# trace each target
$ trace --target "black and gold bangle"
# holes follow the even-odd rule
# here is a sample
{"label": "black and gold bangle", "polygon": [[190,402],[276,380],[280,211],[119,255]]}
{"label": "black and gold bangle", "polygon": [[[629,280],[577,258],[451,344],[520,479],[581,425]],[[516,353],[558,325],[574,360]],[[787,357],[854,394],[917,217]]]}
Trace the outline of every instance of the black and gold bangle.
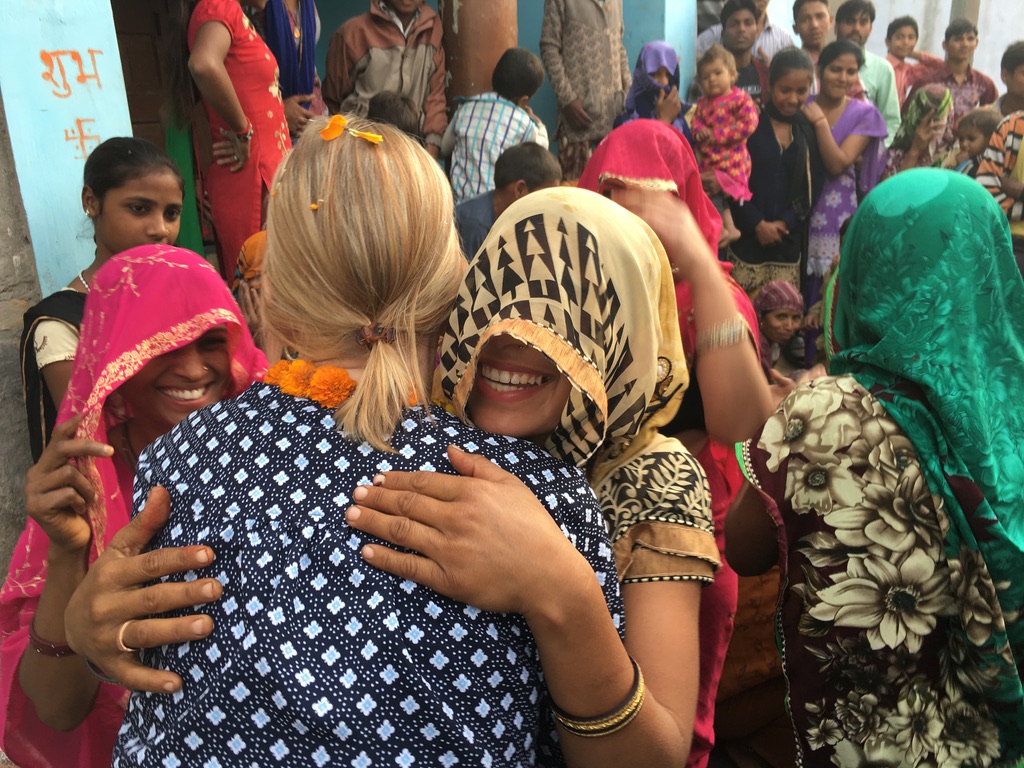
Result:
{"label": "black and gold bangle", "polygon": [[645,686],[642,672],[635,660],[630,657],[634,672],[633,686],[623,703],[610,712],[590,718],[578,718],[567,713],[551,701],[550,707],[558,723],[569,733],[576,736],[587,738],[603,737],[616,732],[627,726],[637,715],[642,707],[645,697]]}

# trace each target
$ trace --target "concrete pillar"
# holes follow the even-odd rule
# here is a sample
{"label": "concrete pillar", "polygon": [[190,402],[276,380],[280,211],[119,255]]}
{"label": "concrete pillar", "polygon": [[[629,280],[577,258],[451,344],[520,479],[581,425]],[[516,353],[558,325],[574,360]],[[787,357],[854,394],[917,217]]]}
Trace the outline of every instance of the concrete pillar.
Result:
{"label": "concrete pillar", "polygon": [[950,15],[950,21],[960,18],[965,18],[977,24],[979,20],[980,4],[980,0],[953,0]]}
{"label": "concrete pillar", "polygon": [[0,434],[4,435],[3,459],[0,463],[0,566],[4,575],[12,551],[24,523],[24,506],[23,489],[24,475],[30,464],[27,428],[20,372],[19,345],[24,313],[40,296],[31,241],[13,156],[2,96],[0,92]]}
{"label": "concrete pillar", "polygon": [[476,95],[490,90],[492,73],[496,63],[505,50],[518,45],[517,0],[439,0],[438,7],[444,26],[444,44],[448,80],[447,93],[450,108],[455,97]]}

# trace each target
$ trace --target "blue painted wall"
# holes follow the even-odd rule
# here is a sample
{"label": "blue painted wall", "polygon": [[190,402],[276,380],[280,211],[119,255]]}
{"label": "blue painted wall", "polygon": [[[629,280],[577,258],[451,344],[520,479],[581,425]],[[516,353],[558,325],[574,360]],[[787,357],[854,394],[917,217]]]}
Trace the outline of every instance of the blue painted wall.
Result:
{"label": "blue painted wall", "polygon": [[4,3],[4,23],[0,28],[0,80],[14,160],[30,233],[41,292],[45,296],[70,282],[77,271],[92,262],[95,249],[91,224],[83,213],[81,200],[83,167],[87,155],[102,141],[113,136],[131,135],[131,124],[110,3],[105,0],[34,0],[28,3]]}
{"label": "blue painted wall", "polygon": [[[693,76],[693,49],[696,32],[696,0],[623,0],[625,33],[624,38],[631,69],[644,43],[663,38],[674,45],[681,58],[682,82],[687,83]],[[322,27],[322,33],[317,48],[319,72],[323,73],[328,43],[332,33],[344,21],[367,10],[370,0],[317,0]],[[540,0],[519,0],[518,8],[519,45],[539,54],[539,42],[544,3]],[[532,109],[548,126],[554,147],[554,132],[556,121],[557,103],[549,82],[545,82],[531,102]],[[428,4],[436,10],[437,0],[427,0]]]}

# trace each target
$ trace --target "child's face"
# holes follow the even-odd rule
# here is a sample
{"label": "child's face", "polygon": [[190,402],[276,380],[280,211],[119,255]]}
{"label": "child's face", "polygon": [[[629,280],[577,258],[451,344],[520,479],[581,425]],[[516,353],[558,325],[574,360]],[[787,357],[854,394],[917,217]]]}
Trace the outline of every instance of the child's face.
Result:
{"label": "child's face", "polygon": [[888,51],[894,56],[902,60],[911,54],[914,50],[918,41],[918,36],[913,27],[907,26],[896,29],[891,37],[886,39]]}
{"label": "child's face", "polygon": [[943,47],[950,61],[962,62],[971,60],[978,45],[978,38],[972,31],[965,34],[953,37],[943,43]]}
{"label": "child's face", "polygon": [[799,329],[803,318],[803,313],[792,309],[777,309],[766,313],[761,322],[761,329],[765,336],[772,342],[780,345],[788,342]]}
{"label": "child's face", "polygon": [[865,12],[863,12],[853,19],[841,22],[836,21],[836,33],[837,39],[849,39],[863,47],[869,39],[873,25],[869,15]]}
{"label": "child's face", "polygon": [[1015,97],[1024,98],[1024,63],[1014,69],[1012,72],[1005,69],[1001,71],[1001,78],[1007,88],[1007,93]]}
{"label": "child's face", "polygon": [[816,0],[805,4],[799,9],[795,19],[794,28],[800,38],[803,47],[813,51],[820,51],[823,47],[831,26],[832,20],[827,3],[822,0]]}
{"label": "child's face", "polygon": [[732,87],[736,79],[736,73],[734,69],[728,67],[724,61],[714,60],[700,68],[699,81],[704,94],[709,97],[716,97],[726,94]]}
{"label": "child's face", "polygon": [[664,66],[660,66],[655,72],[649,73],[652,80],[662,87],[668,87],[670,83],[670,71]]}
{"label": "child's face", "polygon": [[794,116],[807,99],[809,94],[812,82],[812,76],[809,71],[801,70],[792,70],[779,77],[777,81],[771,85],[770,96],[772,104],[782,116],[789,117]]}
{"label": "child's face", "polygon": [[572,386],[569,381],[546,355],[508,335],[502,334],[489,339],[479,357],[474,386],[468,402],[468,412],[476,426],[486,431],[543,443],[559,424]]}
{"label": "child's face", "polygon": [[989,137],[984,134],[980,131],[971,127],[961,127],[958,131],[958,137],[961,149],[969,157],[976,157],[981,155],[987,146]]}

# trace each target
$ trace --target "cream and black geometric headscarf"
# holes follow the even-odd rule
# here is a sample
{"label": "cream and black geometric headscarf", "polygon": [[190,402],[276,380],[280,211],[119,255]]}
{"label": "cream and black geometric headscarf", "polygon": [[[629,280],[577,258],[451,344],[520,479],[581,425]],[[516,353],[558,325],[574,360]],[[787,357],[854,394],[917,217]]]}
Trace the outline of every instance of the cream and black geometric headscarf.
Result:
{"label": "cream and black geometric headscarf", "polygon": [[558,188],[535,192],[514,203],[500,217],[471,264],[444,337],[440,363],[441,385],[462,419],[473,419],[465,410],[474,384],[479,352],[491,337],[505,333],[545,354],[574,385],[560,423],[544,446],[552,454],[583,468],[601,448],[601,456],[617,458],[643,449],[640,437],[673,417],[688,381],[676,315],[671,269],[659,239],[643,221],[599,194],[578,189]]}

